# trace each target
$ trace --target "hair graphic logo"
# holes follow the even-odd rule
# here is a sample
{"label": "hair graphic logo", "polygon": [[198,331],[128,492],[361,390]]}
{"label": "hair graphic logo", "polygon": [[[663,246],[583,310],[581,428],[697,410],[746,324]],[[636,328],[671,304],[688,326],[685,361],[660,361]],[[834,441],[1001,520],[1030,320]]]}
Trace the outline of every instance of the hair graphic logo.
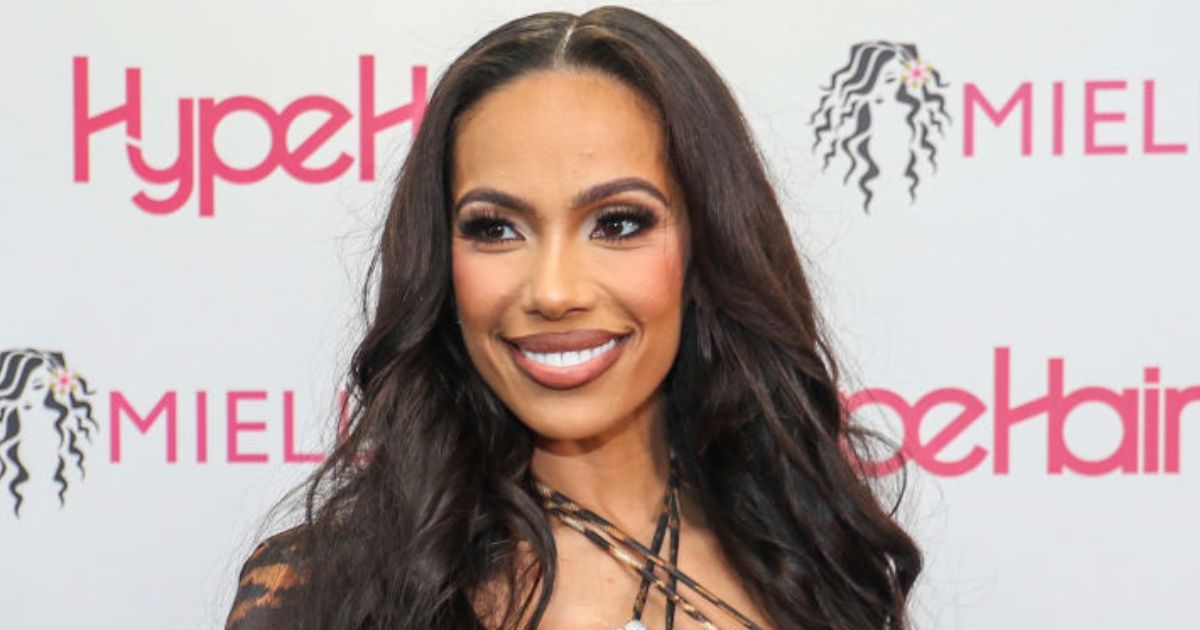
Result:
{"label": "hair graphic logo", "polygon": [[811,150],[822,155],[824,172],[839,154],[848,158],[849,168],[842,180],[845,185],[858,172],[857,185],[863,196],[862,210],[868,214],[875,193],[869,183],[880,175],[879,165],[872,153],[873,126],[881,121],[883,108],[900,104],[904,123],[909,128],[908,159],[904,171],[910,198],[914,202],[920,178],[916,168],[924,160],[935,173],[937,152],[931,130],[942,136],[951,119],[946,110],[942,90],[948,86],[937,71],[920,57],[914,44],[874,41],[854,44],[847,64],[832,74],[828,85],[821,88],[822,94],[817,108],[809,118],[815,137]]}
{"label": "hair graphic logo", "polygon": [[[13,498],[13,512],[19,518],[22,504],[26,499],[21,487],[31,480],[31,471],[36,475],[53,471],[52,480],[58,487],[57,494],[60,506],[64,506],[69,477],[77,471],[80,478],[84,475],[85,448],[91,443],[94,431],[100,430],[88,399],[94,394],[83,377],[67,366],[62,353],[25,348],[21,349],[0,350],[0,483]],[[21,448],[31,442],[57,445],[57,460],[48,449]],[[33,432],[47,432],[35,436]]]}

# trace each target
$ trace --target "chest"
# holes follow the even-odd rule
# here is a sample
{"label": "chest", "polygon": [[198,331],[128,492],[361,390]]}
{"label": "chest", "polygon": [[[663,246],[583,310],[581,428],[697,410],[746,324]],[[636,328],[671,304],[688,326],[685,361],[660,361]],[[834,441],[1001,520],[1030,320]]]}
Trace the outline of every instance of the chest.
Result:
{"label": "chest", "polygon": [[[558,573],[554,592],[541,627],[553,630],[616,630],[631,619],[635,601],[641,584],[641,576],[572,529],[561,528],[554,531],[559,554]],[[749,591],[727,561],[716,538],[703,531],[685,528],[680,533],[678,568],[713,594],[764,628],[770,627],[763,612],[754,604]],[[690,588],[678,582],[676,590],[718,629],[744,628],[741,624]],[[641,620],[649,630],[662,630],[665,626],[667,600],[663,593],[651,585]],[[709,628],[676,607],[673,628],[680,630]]]}

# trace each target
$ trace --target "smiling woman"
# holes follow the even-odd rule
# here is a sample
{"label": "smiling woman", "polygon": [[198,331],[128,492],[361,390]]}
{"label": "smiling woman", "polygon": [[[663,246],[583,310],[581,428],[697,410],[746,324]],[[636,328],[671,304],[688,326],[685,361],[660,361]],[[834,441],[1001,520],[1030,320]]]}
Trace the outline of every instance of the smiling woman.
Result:
{"label": "smiling woman", "polygon": [[489,33],[450,65],[435,90],[396,187],[373,269],[381,274],[371,327],[356,351],[352,372],[356,398],[349,434],[307,484],[305,524],[266,540],[245,563],[229,628],[808,628],[896,630],[907,627],[906,598],[921,565],[920,552],[874,496],[852,454],[864,434],[846,420],[838,394],[836,369],[785,222],[736,102],[711,65],[677,33],[636,11],[607,6],[584,14],[544,13],[515,20]]}
{"label": "smiling woman", "polygon": [[[661,411],[656,393],[675,358],[683,314],[686,222],[666,156],[662,130],[652,105],[628,85],[601,72],[578,70],[533,71],[495,90],[460,118],[454,149],[452,187],[457,215],[452,260],[455,294],[466,350],[490,388],[536,435],[561,441],[612,437],[613,432],[651,426]],[[533,451],[535,473],[544,450]]]}

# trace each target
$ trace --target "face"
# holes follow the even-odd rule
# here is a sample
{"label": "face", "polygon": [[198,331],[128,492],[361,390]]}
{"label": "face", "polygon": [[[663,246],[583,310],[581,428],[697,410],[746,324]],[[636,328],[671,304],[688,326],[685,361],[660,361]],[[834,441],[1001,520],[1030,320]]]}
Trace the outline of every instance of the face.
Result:
{"label": "face", "polygon": [[596,72],[552,70],[528,73],[495,90],[463,114],[454,140],[452,186],[454,208],[453,281],[463,339],[472,361],[490,387],[520,419],[544,440],[602,439],[656,415],[662,382],[674,360],[679,342],[688,238],[684,209],[665,154],[662,129],[653,106],[621,81]]}
{"label": "face", "polygon": [[896,56],[884,64],[880,71],[879,77],[869,97],[875,107],[885,105],[895,100],[899,84],[905,78],[905,69],[900,57]]}

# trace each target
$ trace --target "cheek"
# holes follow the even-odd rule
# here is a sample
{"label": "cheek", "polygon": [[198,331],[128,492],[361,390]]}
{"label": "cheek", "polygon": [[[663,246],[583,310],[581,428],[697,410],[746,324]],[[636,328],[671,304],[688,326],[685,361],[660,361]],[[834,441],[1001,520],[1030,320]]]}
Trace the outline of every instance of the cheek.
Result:
{"label": "cheek", "polygon": [[469,251],[456,244],[452,256],[453,286],[460,320],[464,329],[487,331],[497,326],[507,295],[511,293],[510,285],[514,282],[513,273],[495,257]]}
{"label": "cheek", "polygon": [[492,256],[473,251],[466,246],[460,247],[456,244],[452,257],[452,276],[460,328],[466,349],[477,369],[489,380],[497,377],[499,365],[503,360],[489,340],[494,333],[501,329],[504,318],[520,280],[520,272],[502,256]]}
{"label": "cheek", "polygon": [[684,268],[681,243],[678,238],[672,235],[659,245],[634,252],[622,252],[620,256],[615,256],[606,266],[608,273],[607,286],[614,297],[646,330],[649,343],[672,350],[676,342],[682,310],[682,295]]}

